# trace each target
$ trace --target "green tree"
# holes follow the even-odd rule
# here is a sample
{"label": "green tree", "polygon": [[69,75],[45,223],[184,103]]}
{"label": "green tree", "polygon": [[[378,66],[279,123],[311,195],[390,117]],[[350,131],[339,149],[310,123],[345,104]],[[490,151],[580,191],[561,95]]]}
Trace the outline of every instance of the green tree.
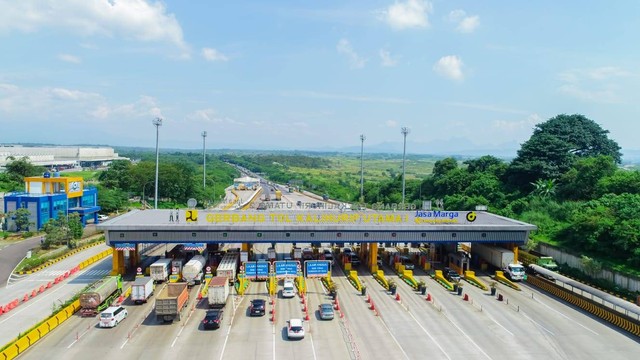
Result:
{"label": "green tree", "polygon": [[600,156],[579,159],[572,168],[561,177],[560,181],[561,185],[559,189],[559,194],[562,198],[572,200],[589,200],[597,198],[598,194],[598,183],[604,178],[613,175],[616,171],[617,167],[612,158],[609,156],[600,155]]}
{"label": "green tree", "polygon": [[59,211],[56,219],[52,218],[44,224],[43,229],[46,234],[46,241],[47,241],[54,245],[69,244],[69,241],[73,239],[73,234],[69,225],[69,220],[64,212]]}
{"label": "green tree", "polygon": [[436,177],[444,176],[449,172],[458,168],[458,162],[453,158],[449,157],[444,159],[436,161],[434,167],[433,172],[433,176]]}
{"label": "green tree", "polygon": [[30,231],[30,226],[35,224],[30,220],[31,212],[26,208],[19,208],[9,214],[13,216],[18,231]]}
{"label": "green tree", "polygon": [[570,169],[574,162],[578,158],[602,155],[611,156],[616,163],[620,162],[621,157],[620,148],[617,143],[607,137],[608,131],[601,128],[598,124],[582,115],[568,115],[562,114],[550,119],[543,123],[536,125],[534,132],[530,139],[523,144],[516,157],[510,165],[506,176],[509,184],[523,192],[531,192],[531,184],[540,179],[551,179],[558,178]]}
{"label": "green tree", "polygon": [[83,228],[82,224],[81,219],[78,213],[71,213],[70,215],[69,213],[68,224],[71,235],[74,240],[78,240],[82,238],[83,232]]}
{"label": "green tree", "polygon": [[534,189],[532,192],[532,194],[545,198],[548,197],[552,197],[556,192],[556,179],[539,179],[534,183],[532,183]]}
{"label": "green tree", "polygon": [[596,193],[600,196],[611,193],[616,194],[630,193],[631,194],[640,194],[640,171],[634,171],[618,169],[612,175],[601,178],[596,186]]}
{"label": "green tree", "polygon": [[112,189],[128,190],[132,181],[131,171],[132,165],[130,161],[126,160],[117,160],[112,162],[108,169],[100,173],[98,179],[103,186]]}
{"label": "green tree", "polygon": [[15,159],[15,158],[11,156],[6,159],[10,160],[5,166],[7,175],[11,181],[14,181],[22,184],[25,177],[35,176],[40,175],[45,171],[45,168],[38,166],[33,165],[30,161],[28,157],[23,157],[19,159]]}

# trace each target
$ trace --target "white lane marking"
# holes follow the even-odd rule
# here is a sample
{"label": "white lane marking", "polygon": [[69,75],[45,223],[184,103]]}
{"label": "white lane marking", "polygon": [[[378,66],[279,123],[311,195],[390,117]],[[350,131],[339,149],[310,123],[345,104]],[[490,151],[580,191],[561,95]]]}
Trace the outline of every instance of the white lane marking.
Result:
{"label": "white lane marking", "polygon": [[483,310],[483,311],[487,317],[500,327],[507,332],[512,336],[516,336],[513,333],[503,326],[497,321],[485,310]]}
{"label": "white lane marking", "polygon": [[[237,307],[236,302],[236,297],[234,294],[232,300],[233,306],[233,310],[225,338],[225,340],[223,344],[223,347],[220,353],[220,358],[218,359],[222,360],[224,356],[225,349],[229,339],[232,326],[236,311],[239,307],[239,303]],[[243,301],[244,297],[242,297],[239,302]]]}
{"label": "white lane marking", "polygon": [[577,321],[556,310],[552,308],[546,304],[540,301],[536,298],[534,298],[534,302],[535,301],[561,316],[570,321],[574,323],[596,335],[600,335],[598,333],[587,327],[583,325]]}
{"label": "white lane marking", "polygon": [[276,333],[275,326],[276,328],[275,321],[274,321],[272,325],[272,330],[273,348],[272,352],[273,356],[273,359],[275,360],[276,358]]}
{"label": "white lane marking", "polygon": [[447,314],[443,313],[444,316],[462,333],[468,340],[470,342],[488,359],[492,359],[476,342],[471,339],[469,335],[460,328]]}
{"label": "white lane marking", "polygon": [[407,313],[413,318],[416,323],[423,331],[433,342],[447,358],[447,359],[451,360],[451,359],[447,353],[429,332],[422,326],[414,315],[410,312]]}
{"label": "white lane marking", "polygon": [[315,348],[314,346],[312,334],[309,331],[309,335],[311,342],[312,349],[313,355],[314,360],[318,360],[317,359]]}
{"label": "white lane marking", "polygon": [[14,274],[17,267],[21,264],[24,259],[26,259],[26,255],[14,268],[7,279],[7,284],[6,282],[5,288],[9,288],[9,281]]}
{"label": "white lane marking", "polygon": [[380,317],[377,317],[383,325],[388,332],[388,333],[397,345],[400,350],[406,359],[410,359],[410,358],[404,350],[400,344],[397,339],[392,333],[391,331]]}
{"label": "white lane marking", "polygon": [[539,323],[535,321],[524,313],[525,312],[521,312],[523,316],[541,328],[549,333],[550,335],[555,336],[555,334],[543,326]]}
{"label": "white lane marking", "polygon": [[[82,338],[85,334],[91,330],[91,327],[88,327],[82,334],[78,335],[76,339],[67,347],[67,349],[71,348],[74,344],[78,342],[80,338]],[[96,323],[97,326],[100,323]]]}

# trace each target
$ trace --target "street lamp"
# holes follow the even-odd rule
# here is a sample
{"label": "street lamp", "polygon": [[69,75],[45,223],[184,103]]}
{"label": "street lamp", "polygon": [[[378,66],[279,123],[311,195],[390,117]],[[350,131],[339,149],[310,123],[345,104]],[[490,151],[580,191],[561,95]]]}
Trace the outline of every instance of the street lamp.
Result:
{"label": "street lamp", "polygon": [[203,188],[206,188],[206,158],[205,145],[205,141],[207,134],[206,130],[201,133],[201,135],[203,139]]}
{"label": "street lamp", "polygon": [[148,181],[150,182],[146,182],[143,186],[142,199],[143,206],[145,206],[145,193],[146,193],[145,191],[146,185],[153,183],[153,181]]}
{"label": "street lamp", "polygon": [[154,209],[157,209],[158,199],[158,177],[159,155],[159,149],[158,145],[159,133],[159,128],[162,124],[162,118],[157,117],[159,118],[155,118],[152,122],[153,124],[156,128],[156,159],[155,178],[154,201]]}
{"label": "street lamp", "polygon": [[363,134],[360,135],[361,145],[361,166],[360,193],[360,203],[364,202],[363,191],[364,178],[363,177],[363,146],[365,139],[366,141],[366,136]]}
{"label": "street lamp", "polygon": [[405,167],[406,145],[406,138],[409,133],[410,133],[410,129],[407,127],[402,127],[401,130],[401,134],[403,135],[404,139],[403,151],[402,172],[402,208],[404,211],[405,199]]}

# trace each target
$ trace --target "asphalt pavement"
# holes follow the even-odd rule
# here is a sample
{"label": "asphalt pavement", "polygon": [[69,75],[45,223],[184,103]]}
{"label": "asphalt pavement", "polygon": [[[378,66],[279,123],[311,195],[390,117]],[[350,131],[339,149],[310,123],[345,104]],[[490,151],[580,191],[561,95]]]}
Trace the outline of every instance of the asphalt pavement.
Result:
{"label": "asphalt pavement", "polygon": [[30,238],[26,239],[5,246],[0,249],[0,286],[6,286],[8,279],[14,269],[22,260],[26,256],[26,252],[36,247],[40,244],[40,236]]}

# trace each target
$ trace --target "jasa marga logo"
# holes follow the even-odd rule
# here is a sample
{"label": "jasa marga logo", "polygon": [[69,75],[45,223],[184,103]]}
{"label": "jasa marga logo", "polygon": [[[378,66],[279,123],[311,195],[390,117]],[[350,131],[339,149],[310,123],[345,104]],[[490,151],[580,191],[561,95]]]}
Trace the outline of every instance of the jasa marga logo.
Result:
{"label": "jasa marga logo", "polygon": [[417,218],[441,218],[454,219],[460,217],[459,212],[455,211],[438,211],[440,210],[433,211],[429,211],[417,210],[415,214],[416,219]]}

